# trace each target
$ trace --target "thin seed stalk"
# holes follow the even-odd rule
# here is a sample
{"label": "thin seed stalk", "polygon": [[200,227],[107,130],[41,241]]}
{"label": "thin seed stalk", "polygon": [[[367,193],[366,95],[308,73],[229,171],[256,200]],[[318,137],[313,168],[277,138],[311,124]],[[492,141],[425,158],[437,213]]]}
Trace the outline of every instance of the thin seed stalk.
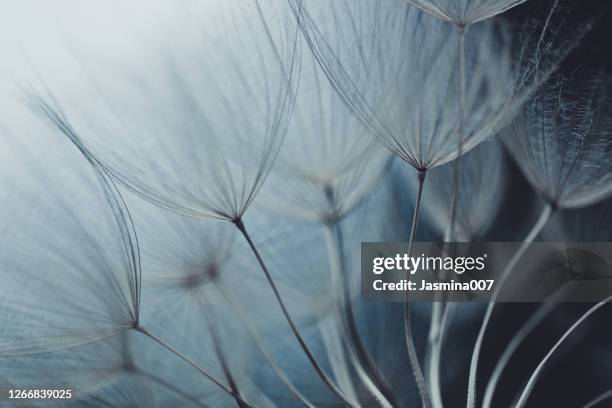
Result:
{"label": "thin seed stalk", "polygon": [[251,322],[244,312],[244,308],[235,297],[226,291],[222,285],[216,285],[216,287],[234,311],[253,339],[256,345],[262,353],[267,362],[277,375],[281,381],[285,384],[291,393],[307,408],[316,408],[306,397],[305,398],[292,383],[285,371],[280,367],[271,354],[264,346],[264,342]]}
{"label": "thin seed stalk", "polygon": [[450,242],[454,239],[455,231],[455,225],[457,206],[459,191],[459,184],[461,169],[461,162],[463,153],[464,137],[465,108],[466,100],[465,67],[465,36],[469,26],[458,26],[458,48],[459,58],[458,63],[459,85],[459,107],[457,153],[457,157],[453,164],[453,182],[452,186],[449,225],[445,239],[446,242]]}
{"label": "thin seed stalk", "polygon": [[[449,307],[444,294],[436,293],[432,306],[432,313],[427,341],[428,339],[426,358],[426,373],[433,406],[437,408],[442,408],[443,404],[442,391],[439,371],[441,358],[442,348],[445,333],[444,331],[448,316],[447,313]],[[451,256],[455,256],[453,243],[446,242],[450,245],[451,252]]]}
{"label": "thin seed stalk", "polygon": [[[466,94],[465,71],[465,38],[469,25],[457,25],[458,40],[457,45],[459,59],[457,68],[459,80],[459,105],[457,157],[453,164],[453,175],[448,229],[445,234],[444,242],[452,242],[455,238],[455,227],[458,202],[461,171],[461,164],[463,153],[464,138]],[[444,317],[446,313],[446,303],[445,299],[440,299],[433,304],[432,316],[428,340],[428,348],[427,371],[432,399],[436,407],[443,407],[443,403],[439,371],[443,333],[442,323],[446,321]]]}
{"label": "thin seed stalk", "polygon": [[[362,389],[358,383],[359,379],[354,377],[352,367],[356,366],[353,361],[347,346],[346,334],[342,331],[344,327],[339,310],[333,309],[329,318],[323,319],[317,323],[317,329],[320,334],[321,342],[323,348],[329,360],[330,372],[339,388],[341,388],[348,399],[360,403],[360,395],[357,389]],[[365,388],[371,384],[364,384]],[[360,367],[356,367],[357,372]],[[330,296],[335,297],[335,295]]]}
{"label": "thin seed stalk", "polygon": [[[201,367],[188,357],[186,356],[171,345],[165,341],[155,335],[151,333],[142,326],[135,326],[134,330],[141,333],[147,337],[151,339],[174,354],[179,358],[195,369],[229,395],[234,398],[238,397],[231,390],[203,368]],[[243,406],[250,406],[245,401],[241,401],[247,404]]]}
{"label": "thin seed stalk", "polygon": [[412,255],[414,241],[415,239],[420,209],[423,188],[426,176],[426,170],[418,170],[417,178],[418,182],[417,193],[417,197],[415,203],[415,207],[413,211],[412,222],[410,234],[409,239],[409,245],[408,249],[409,255]]}
{"label": "thin seed stalk", "polygon": [[[432,313],[432,322],[428,339],[429,345],[429,349],[427,372],[430,387],[435,407],[443,407],[443,403],[441,381],[440,371],[441,365],[441,356],[444,343],[446,339],[447,331],[451,324],[457,307],[456,303],[449,302],[445,299],[434,303],[434,310]],[[440,322],[435,325],[434,322]]]}
{"label": "thin seed stalk", "polygon": [[554,308],[556,303],[564,292],[561,287],[551,297],[536,310],[514,336],[498,360],[487,383],[483,400],[482,408],[490,408],[494,394],[498,383],[501,378],[503,371],[509,362],[514,353],[523,342]]}
{"label": "thin seed stalk", "polygon": [[612,398],[612,389],[609,389],[604,392],[591,400],[585,404],[582,408],[592,408],[599,404],[600,403],[608,399]]}
{"label": "thin seed stalk", "polygon": [[[243,398],[241,394],[237,383],[231,371],[224,351],[214,323],[210,314],[205,312],[204,317],[212,339],[214,348],[217,355],[217,358],[221,366],[226,379],[229,385],[229,387],[235,397],[236,402],[239,408],[246,407],[243,403]],[[201,299],[200,302],[205,303],[207,299]]]}
{"label": "thin seed stalk", "polygon": [[515,407],[516,408],[524,408],[539,376],[548,360],[550,359],[555,352],[570,335],[591,315],[606,304],[612,300],[612,296],[610,296],[596,304],[590,308],[568,329],[564,333],[540,362],[530,377],[527,384],[523,390]]}
{"label": "thin seed stalk", "polygon": [[350,402],[324,371],[317,361],[313,354],[308,347],[305,341],[299,332],[295,323],[292,318],[272,277],[259,252],[253,242],[242,220],[238,218],[234,223],[246,240],[254,254],[278,303],[285,318],[294,336],[298,342],[305,355],[318,375],[331,391],[346,404],[351,407],[357,408],[354,403]]}
{"label": "thin seed stalk", "polygon": [[[409,296],[408,292],[404,291],[404,326],[406,346],[411,367],[421,399],[423,408],[431,408],[432,406],[423,372],[419,362],[414,341],[414,335],[412,329]],[[417,196],[413,213],[411,230],[409,240],[408,253],[411,257],[415,238],[421,202],[423,187],[426,175],[426,170],[419,170],[418,175],[418,185]],[[405,276],[408,280],[409,275]]]}
{"label": "thin seed stalk", "polygon": [[442,342],[443,341],[441,328],[443,320],[444,313],[446,313],[445,304],[442,299],[433,302],[432,309],[432,316],[430,326],[430,331],[428,337],[428,351],[426,355],[426,373],[433,406],[437,408],[443,408],[443,403],[439,367],[440,366]]}
{"label": "thin seed stalk", "polygon": [[550,218],[553,212],[553,207],[548,203],[546,203],[540,216],[517,251],[510,260],[498,279],[490,301],[488,302],[487,307],[474,347],[471,358],[468,382],[467,402],[466,404],[467,408],[475,408],[477,396],[476,393],[476,386],[478,363],[484,337],[494,309],[495,303],[501,291],[501,289],[516,265],[522,257],[528,246],[535,238]]}
{"label": "thin seed stalk", "polygon": [[351,352],[357,373],[365,386],[384,407],[401,407],[399,400],[370,356],[360,336],[350,298],[349,280],[347,274],[347,268],[343,250],[343,235],[339,224],[337,220],[325,224],[328,253],[332,272],[337,278],[340,284],[339,302],[338,306],[344,330],[344,336]]}

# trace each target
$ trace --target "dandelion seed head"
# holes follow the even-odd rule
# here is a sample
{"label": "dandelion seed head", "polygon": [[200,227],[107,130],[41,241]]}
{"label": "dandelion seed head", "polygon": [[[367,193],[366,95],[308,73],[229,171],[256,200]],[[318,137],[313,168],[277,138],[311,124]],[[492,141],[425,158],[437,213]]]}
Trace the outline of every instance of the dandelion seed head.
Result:
{"label": "dandelion seed head", "polygon": [[507,131],[504,140],[524,174],[537,191],[554,206],[562,208],[577,208],[596,203],[612,193],[612,163],[610,159],[612,144],[609,136],[612,128],[611,110],[605,94],[605,85],[597,74],[583,73],[581,78],[576,76],[569,80],[556,77],[549,81],[524,108],[522,114]]}
{"label": "dandelion seed head", "polygon": [[34,126],[12,129],[19,137],[3,135],[6,148],[2,154],[3,170],[1,196],[7,208],[0,217],[0,224],[3,231],[0,278],[5,289],[1,295],[3,306],[0,310],[1,329],[0,354],[27,353],[56,350],[97,341],[129,329],[139,320],[140,304],[140,267],[138,245],[127,208],[112,181],[90,163],[69,143],[32,119]]}
{"label": "dandelion seed head", "polygon": [[[233,221],[240,219],[253,200],[268,174],[283,140],[287,120],[293,104],[293,64],[296,57],[295,44],[296,30],[286,14],[279,9],[281,2],[259,2],[249,0],[224,2],[222,7],[217,5],[198,22],[186,15],[185,22],[176,32],[168,33],[166,43],[150,48],[146,69],[128,64],[102,72],[85,64],[82,87],[97,97],[87,97],[82,104],[76,99],[59,98],[46,113],[55,125],[87,154],[100,162],[115,179],[135,193],[164,208],[189,216]],[[65,114],[60,121],[53,113],[61,108]]]}
{"label": "dandelion seed head", "polygon": [[480,24],[467,31],[465,42],[465,99],[462,113],[459,66],[462,54],[457,31],[450,25],[402,2],[380,1],[335,2],[331,5],[293,0],[293,9],[310,48],[334,88],[354,115],[382,144],[408,164],[421,171],[449,162],[459,155],[457,135],[460,127],[463,131],[463,152],[467,152],[483,140],[494,135],[512,119],[521,105],[550,69],[551,55],[532,45],[542,34],[542,22],[538,33],[526,33],[531,41],[515,54],[509,30],[492,21]]}

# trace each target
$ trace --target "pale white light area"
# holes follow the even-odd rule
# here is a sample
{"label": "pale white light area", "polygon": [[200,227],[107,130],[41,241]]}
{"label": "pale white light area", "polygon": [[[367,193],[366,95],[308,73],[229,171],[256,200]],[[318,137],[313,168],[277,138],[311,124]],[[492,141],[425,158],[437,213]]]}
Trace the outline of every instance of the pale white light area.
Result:
{"label": "pale white light area", "polygon": [[19,100],[23,96],[19,87],[28,82],[38,86],[43,82],[56,91],[60,90],[65,95],[76,97],[93,74],[97,75],[118,66],[139,67],[146,71],[147,55],[154,53],[159,43],[171,41],[178,28],[211,15],[215,8],[212,1],[171,0],[86,0],[22,0],[18,1],[0,0],[0,49],[2,53],[0,60],[0,104],[3,108],[1,123],[13,122],[13,108],[16,112],[23,108]]}

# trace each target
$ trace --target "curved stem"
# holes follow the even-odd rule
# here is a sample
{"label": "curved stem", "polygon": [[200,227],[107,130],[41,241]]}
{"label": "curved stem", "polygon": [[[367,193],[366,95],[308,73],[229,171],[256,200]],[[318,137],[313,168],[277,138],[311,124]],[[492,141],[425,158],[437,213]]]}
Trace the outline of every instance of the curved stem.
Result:
{"label": "curved stem", "polygon": [[442,347],[444,339],[445,331],[444,331],[447,321],[449,305],[443,297],[436,294],[436,298],[433,303],[432,308],[432,313],[428,337],[428,346],[426,354],[426,373],[433,406],[437,408],[443,408],[442,390],[439,370],[440,366]]}
{"label": "curved stem", "polygon": [[[421,398],[423,408],[431,408],[431,402],[427,388],[427,384],[421,367],[419,361],[414,341],[414,335],[412,330],[411,321],[410,304],[408,291],[404,291],[404,328],[406,345],[409,359],[414,378]],[[426,175],[426,171],[419,170],[418,175],[418,185],[417,196],[414,209],[408,249],[408,255],[412,257],[413,246],[416,234],[417,225],[418,221],[423,187]]]}
{"label": "curved stem", "polygon": [[470,365],[470,369],[468,381],[467,408],[475,408],[476,400],[476,386],[478,362],[485,333],[491,318],[496,301],[505,282],[524,253],[528,246],[535,238],[550,218],[553,212],[552,206],[548,203],[546,203],[540,216],[517,251],[510,260],[498,279],[490,301],[488,302],[484,317],[473,349]]}
{"label": "curved stem", "polygon": [[[457,45],[458,59],[459,109],[457,157],[453,164],[453,175],[448,229],[445,234],[444,241],[448,243],[455,239],[455,226],[458,203],[460,178],[461,174],[461,163],[463,154],[466,95],[465,70],[465,37],[469,26],[465,25],[457,26],[458,41]],[[439,371],[442,344],[441,340],[442,324],[445,314],[445,299],[440,299],[432,304],[432,316],[428,340],[427,371],[433,404],[438,408],[443,408],[443,403]]]}
{"label": "curved stem", "polygon": [[328,246],[328,254],[330,259],[331,267],[340,282],[340,301],[338,307],[341,313],[341,320],[343,324],[345,333],[344,337],[351,353],[356,370],[366,387],[379,401],[384,406],[401,407],[397,397],[379,369],[370,356],[360,336],[350,298],[349,280],[347,274],[347,267],[343,249],[343,237],[341,226],[336,222],[325,224],[326,235]]}
{"label": "curved stem", "polygon": [[205,376],[208,379],[233,398],[237,397],[230,389],[219,381],[214,376],[198,365],[189,358],[176,349],[168,343],[160,338],[151,333],[141,326],[137,326],[133,329],[143,334],[159,344],[174,354],[182,360]]}
{"label": "curved stem", "polygon": [[230,306],[231,306],[238,317],[254,340],[256,345],[260,350],[269,364],[280,379],[288,388],[293,395],[305,406],[309,408],[315,408],[313,404],[308,401],[291,382],[288,376],[275,360],[268,350],[264,347],[264,342],[251,322],[244,312],[244,307],[238,303],[237,298],[227,293],[223,286],[217,285],[217,287]]}
{"label": "curved stem", "polygon": [[610,389],[601,394],[593,399],[586,403],[582,408],[592,408],[601,402],[605,401],[607,399],[612,398],[612,389]]}
{"label": "curved stem", "polygon": [[[442,337],[438,334],[434,334],[433,336],[429,335],[428,340],[430,349],[426,357],[427,367],[426,371],[432,400],[432,405],[437,408],[442,408],[443,404],[442,393],[439,368],[440,368],[441,355]],[[440,326],[436,322],[443,320],[437,317],[436,313],[438,313],[442,314],[441,307],[441,301],[438,301],[433,303],[433,307],[438,306],[437,310],[432,316],[431,326]]]}
{"label": "curved stem", "polygon": [[[353,374],[355,372],[360,376],[359,367],[355,366],[355,362],[347,346],[346,334],[342,332],[344,324],[341,320],[340,312],[334,309],[330,312],[330,316],[321,316],[322,318],[317,321],[316,326],[320,336],[322,345],[328,360],[331,374],[339,388],[342,389],[347,398],[352,401],[359,402],[360,396],[357,390],[357,383],[361,377],[356,378]],[[364,384],[368,392],[370,384]]]}
{"label": "curved stem", "polygon": [[549,300],[542,304],[529,318],[514,335],[512,339],[498,360],[487,384],[483,400],[483,408],[490,408],[497,384],[501,378],[503,371],[506,367],[514,353],[539,324],[554,308],[557,300],[563,292],[562,288],[556,291]]}
{"label": "curved stem", "polygon": [[[440,382],[440,364],[443,345],[446,338],[446,332],[451,323],[456,311],[457,303],[451,302],[444,302],[442,307],[442,300],[434,303],[434,311],[432,313],[432,322],[428,339],[430,349],[427,356],[428,360],[427,374],[429,380],[429,384],[432,394],[433,403],[436,408],[443,407],[442,390]],[[435,307],[440,304],[436,311]]]}
{"label": "curved stem", "polygon": [[459,57],[458,62],[459,90],[459,117],[458,132],[457,157],[453,164],[453,179],[449,221],[449,225],[445,239],[446,242],[451,242],[454,238],[455,223],[459,190],[459,183],[461,172],[461,162],[463,153],[464,137],[464,130],[466,95],[465,72],[465,35],[469,26],[458,26],[458,53]]}
{"label": "curved stem", "polygon": [[417,197],[415,203],[415,207],[413,211],[412,222],[409,240],[408,252],[411,257],[412,254],[414,241],[415,239],[419,215],[422,196],[423,188],[426,176],[426,170],[418,170],[417,178],[418,182],[417,191]]}
{"label": "curved stem", "polygon": [[588,317],[594,313],[608,302],[612,301],[612,296],[609,296],[586,311],[560,338],[541,361],[532,374],[527,384],[523,390],[515,408],[523,408],[526,403],[544,366],[554,353],[561,345],[581,323],[585,321]]}
{"label": "curved stem", "polygon": [[333,382],[321,367],[308,347],[289,313],[277,287],[251,238],[246,229],[241,219],[239,219],[234,222],[246,240],[254,254],[279,305],[283,314],[302,350],[319,376],[332,392],[345,403],[352,408],[356,406],[346,398],[342,392]]}
{"label": "curved stem", "polygon": [[[227,359],[214,323],[209,313],[204,312],[203,314],[213,342],[213,346],[217,355],[218,360],[220,364],[231,391],[235,398],[238,407],[246,407],[243,402],[244,400],[241,394],[237,383],[230,369]],[[206,299],[204,298],[198,300],[202,307],[205,307]]]}

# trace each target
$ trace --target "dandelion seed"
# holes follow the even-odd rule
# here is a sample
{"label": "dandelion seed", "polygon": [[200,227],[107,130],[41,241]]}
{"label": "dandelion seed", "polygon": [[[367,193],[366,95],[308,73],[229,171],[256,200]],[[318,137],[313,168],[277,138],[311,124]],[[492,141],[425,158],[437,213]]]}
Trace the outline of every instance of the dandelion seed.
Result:
{"label": "dandelion seed", "polygon": [[[457,2],[442,0],[406,0],[411,4],[432,15],[456,26],[458,35],[457,47],[459,55],[457,70],[459,74],[459,106],[460,106],[457,147],[457,159],[454,164],[453,178],[456,191],[451,194],[450,207],[450,221],[447,232],[447,242],[455,239],[454,229],[457,206],[457,198],[459,189],[460,171],[463,150],[464,136],[464,124],[466,91],[465,43],[465,38],[468,28],[475,23],[490,18],[524,2],[526,0],[462,0]],[[437,405],[442,404],[441,397],[437,397]]]}
{"label": "dandelion seed", "polygon": [[[358,119],[391,151],[418,170],[426,170],[454,159],[457,154],[454,141],[459,117],[459,105],[448,102],[458,100],[458,74],[455,68],[459,55],[453,41],[454,35],[452,28],[443,23],[427,17],[410,6],[385,2],[358,2],[349,6],[343,2],[317,7],[294,1],[294,9],[311,49],[335,88]],[[503,86],[490,86],[493,80],[497,81],[510,75],[507,56],[501,55],[492,25],[484,25],[467,40],[474,43],[466,58],[466,65],[473,73],[467,82],[466,105],[466,152],[484,138],[481,128],[498,116],[505,103],[508,89]],[[485,59],[489,64],[481,64]]]}
{"label": "dandelion seed", "polygon": [[[459,119],[457,147],[457,159],[454,163],[453,180],[455,191],[451,194],[450,207],[450,221],[447,231],[447,242],[455,239],[454,229],[457,206],[457,198],[459,189],[460,171],[463,151],[466,92],[465,39],[467,31],[472,24],[487,19],[503,12],[525,1],[526,0],[464,0],[457,2],[442,0],[406,0],[411,4],[432,15],[456,26],[458,37],[457,48],[459,55],[457,70],[459,74]],[[442,403],[441,396],[436,396],[438,406]]]}

